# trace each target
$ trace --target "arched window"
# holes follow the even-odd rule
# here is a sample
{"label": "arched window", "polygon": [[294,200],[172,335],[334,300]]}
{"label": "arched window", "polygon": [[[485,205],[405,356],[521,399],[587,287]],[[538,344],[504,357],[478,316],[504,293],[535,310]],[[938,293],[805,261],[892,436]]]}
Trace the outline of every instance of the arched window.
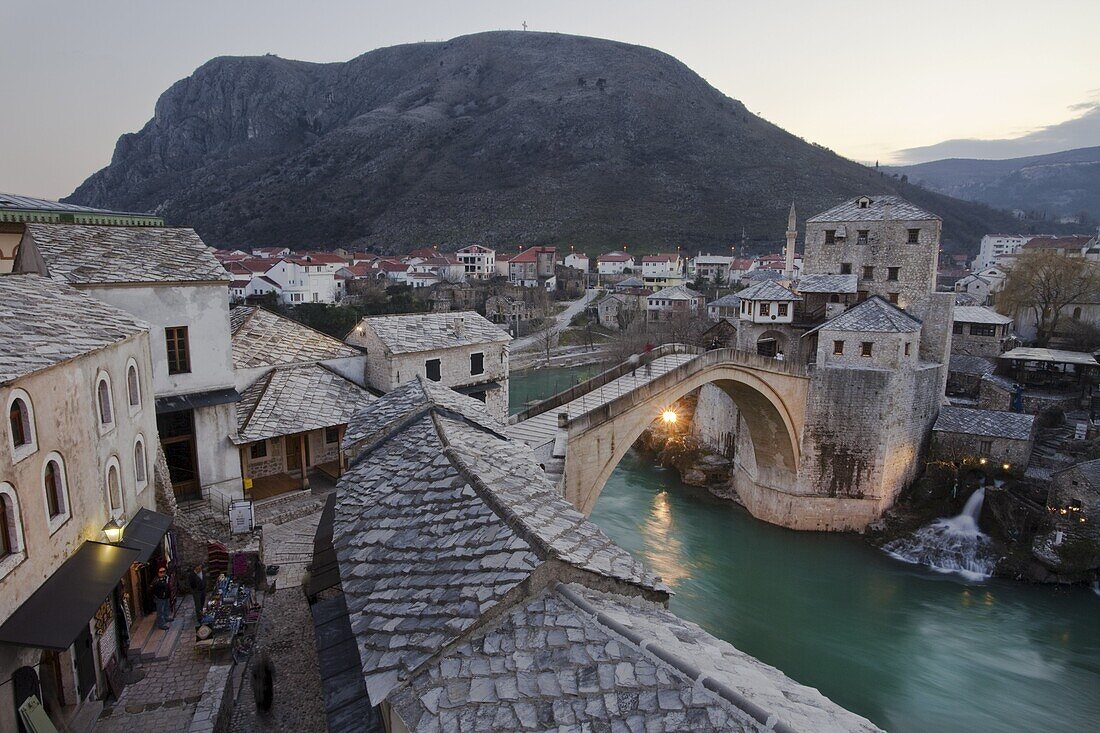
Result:
{"label": "arched window", "polygon": [[11,392],[8,399],[9,429],[9,437],[13,460],[16,462],[37,451],[36,430],[33,411],[30,399],[26,392],[20,389],[16,389]]}
{"label": "arched window", "polygon": [[97,382],[96,391],[96,397],[101,429],[113,426],[114,421],[109,378],[105,375],[101,375]]}
{"label": "arched window", "polygon": [[135,441],[134,452],[135,480],[138,491],[147,485],[147,463],[145,447],[143,438],[140,434]]}
{"label": "arched window", "polygon": [[1075,320],[1080,320],[1082,315],[1082,311],[1081,307],[1076,307],[1073,309],[1072,318]]}
{"label": "arched window", "polygon": [[0,483],[0,578],[2,578],[23,560],[25,555],[18,499],[14,487],[8,483]]}
{"label": "arched window", "polygon": [[121,481],[119,467],[119,462],[117,458],[113,456],[109,459],[106,471],[106,478],[107,496],[111,515],[116,516],[122,512],[124,508]]}
{"label": "arched window", "polygon": [[127,391],[129,408],[135,410],[141,407],[141,400],[139,376],[137,366],[135,362],[131,360],[127,367]]}
{"label": "arched window", "polygon": [[51,522],[67,514],[67,507],[64,471],[59,457],[55,458],[50,458],[45,462],[43,480],[48,517]]}

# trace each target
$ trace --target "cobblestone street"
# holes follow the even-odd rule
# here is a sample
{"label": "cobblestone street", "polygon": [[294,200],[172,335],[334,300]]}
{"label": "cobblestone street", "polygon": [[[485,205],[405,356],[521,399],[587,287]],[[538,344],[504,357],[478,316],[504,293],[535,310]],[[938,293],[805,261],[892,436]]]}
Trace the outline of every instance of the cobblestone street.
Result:
{"label": "cobblestone street", "polygon": [[326,728],[321,684],[314,640],[313,624],[309,606],[301,589],[301,578],[312,558],[313,538],[320,517],[318,513],[265,529],[264,541],[265,563],[279,565],[277,592],[265,599],[261,636],[253,660],[266,650],[274,669],[274,700],[272,709],[264,714],[257,713],[251,687],[251,675],[246,671],[230,727],[231,733],[249,733],[270,732],[303,733],[307,731],[320,731]]}

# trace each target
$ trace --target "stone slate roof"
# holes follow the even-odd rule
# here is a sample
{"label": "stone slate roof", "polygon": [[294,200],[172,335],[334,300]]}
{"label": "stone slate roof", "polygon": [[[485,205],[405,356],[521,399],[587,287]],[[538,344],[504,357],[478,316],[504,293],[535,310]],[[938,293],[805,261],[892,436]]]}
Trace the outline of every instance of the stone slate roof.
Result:
{"label": "stone slate roof", "polygon": [[674,300],[689,300],[703,298],[701,294],[683,285],[677,285],[668,287],[655,292],[648,296],[650,298],[660,298]]}
{"label": "stone slate roof", "polygon": [[642,288],[646,286],[643,280],[637,277],[632,276],[614,284],[613,288]]}
{"label": "stone slate roof", "polygon": [[233,366],[238,369],[320,361],[361,356],[362,352],[334,338],[295,321],[259,307],[239,306],[230,310],[232,338]]}
{"label": "stone slate roof", "polygon": [[857,276],[853,274],[808,274],[800,277],[796,283],[795,288],[799,293],[836,293],[853,294],[857,292]]}
{"label": "stone slate roof", "polygon": [[961,322],[985,324],[1000,325],[1009,324],[1013,322],[1012,318],[998,313],[990,308],[979,306],[955,306],[953,318],[954,322]]}
{"label": "stone slate roof", "polygon": [[76,284],[231,281],[229,275],[214,255],[213,249],[205,245],[193,229],[185,228],[101,226],[31,223],[26,225],[26,233],[46,264],[49,276]]}
{"label": "stone slate roof", "polygon": [[159,218],[154,214],[134,212],[124,212],[90,207],[14,194],[0,192],[0,210],[50,211],[76,213],[99,214],[119,216],[129,216]]}
{"label": "stone slate roof", "polygon": [[[485,343],[510,341],[511,337],[497,325],[472,310],[455,313],[431,313],[370,317],[360,320],[359,327],[372,329],[391,354],[415,353]],[[456,329],[455,321],[462,319],[461,330]]]}
{"label": "stone slate roof", "polygon": [[1058,476],[1074,470],[1094,488],[1100,488],[1100,459],[1093,460],[1079,463],[1053,472],[1052,476]]}
{"label": "stone slate roof", "polygon": [[400,681],[471,626],[548,560],[622,582],[641,591],[664,592],[663,586],[636,560],[568,504],[539,468],[528,446],[508,439],[489,427],[504,428],[490,418],[479,401],[418,379],[368,405],[349,427],[344,446],[356,457],[338,484],[334,545],[371,700],[382,701]]}
{"label": "stone slate roof", "polygon": [[322,365],[308,364],[273,369],[247,388],[237,404],[238,437],[234,442],[241,444],[311,430],[346,424],[357,411],[375,398],[371,393]]}
{"label": "stone slate roof", "polygon": [[741,299],[737,294],[728,294],[706,304],[709,307],[739,308]]}
{"label": "stone slate roof", "polygon": [[870,202],[867,208],[859,208],[859,201],[862,197],[856,197],[807,219],[807,223],[883,221],[889,207],[890,220],[939,220],[939,217],[897,196],[891,195],[868,195]]}
{"label": "stone slate roof", "polygon": [[781,280],[785,278],[782,270],[764,269],[760,268],[749,272],[742,276],[741,280],[754,281]]}
{"label": "stone slate roof", "polygon": [[85,354],[118,343],[149,329],[149,325],[131,315],[82,293],[67,285],[36,275],[0,275],[0,384],[6,384],[18,378],[79,357]]}
{"label": "stone slate roof", "polygon": [[920,331],[921,322],[896,306],[877,296],[872,296],[830,320],[807,332],[807,334],[818,330],[864,332],[910,333]]}
{"label": "stone slate roof", "polygon": [[987,357],[953,354],[949,357],[949,372],[954,372],[963,374],[978,375],[978,376],[991,374],[995,371],[996,365],[995,360]]}
{"label": "stone slate roof", "polygon": [[742,290],[736,294],[741,300],[760,301],[799,301],[803,299],[776,281],[767,280]]}
{"label": "stone slate roof", "polygon": [[1000,411],[949,406],[943,406],[932,430],[940,432],[960,433],[1016,440],[1026,440],[1030,439],[1035,419],[1034,415]]}

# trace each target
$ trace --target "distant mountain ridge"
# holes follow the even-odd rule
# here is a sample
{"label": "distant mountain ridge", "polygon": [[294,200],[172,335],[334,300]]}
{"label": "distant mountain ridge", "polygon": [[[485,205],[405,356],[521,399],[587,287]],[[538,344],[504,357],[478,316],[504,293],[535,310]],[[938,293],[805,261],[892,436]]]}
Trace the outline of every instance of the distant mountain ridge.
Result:
{"label": "distant mountain ridge", "polygon": [[943,217],[947,247],[972,249],[984,232],[1012,228],[1008,215],[911,186],[806,142],[748,112],[742,103],[724,96],[676,59],[648,48],[592,38],[532,32],[490,32],[434,43],[419,43],[375,50],[344,63],[309,63],[272,57],[217,57],[171,87],[157,101],[154,117],[139,132],[120,136],[110,165],[88,178],[66,201],[102,207],[157,211],[171,223],[194,225],[207,242],[217,246],[282,245],[295,247],[370,246],[393,252],[432,243],[451,249],[477,242],[504,248],[551,243],[598,249],[628,244],[640,251],[672,248],[720,250],[739,242],[743,228],[751,239],[781,241],[791,200],[803,218],[860,193],[896,193]]}
{"label": "distant mountain ridge", "polygon": [[1053,219],[1085,213],[1091,222],[1100,221],[1100,147],[1089,147],[1049,154],[1002,160],[990,160],[955,158],[907,166],[886,167],[887,172],[907,175],[909,181],[947,195],[1004,209],[1044,213]]}

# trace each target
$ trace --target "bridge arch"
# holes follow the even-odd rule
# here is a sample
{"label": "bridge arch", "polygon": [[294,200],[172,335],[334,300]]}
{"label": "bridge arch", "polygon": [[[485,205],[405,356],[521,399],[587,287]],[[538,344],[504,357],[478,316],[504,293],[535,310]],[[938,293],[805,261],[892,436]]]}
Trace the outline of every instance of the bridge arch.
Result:
{"label": "bridge arch", "polygon": [[809,378],[796,365],[729,349],[722,349],[709,352],[596,409],[570,420],[567,433],[565,472],[565,497],[586,515],[592,511],[604,485],[623,457],[642,433],[665,408],[705,384],[713,384],[724,391],[738,407],[754,448],[755,473],[738,468],[734,480],[739,493],[758,487],[786,493],[793,491],[797,481]]}

